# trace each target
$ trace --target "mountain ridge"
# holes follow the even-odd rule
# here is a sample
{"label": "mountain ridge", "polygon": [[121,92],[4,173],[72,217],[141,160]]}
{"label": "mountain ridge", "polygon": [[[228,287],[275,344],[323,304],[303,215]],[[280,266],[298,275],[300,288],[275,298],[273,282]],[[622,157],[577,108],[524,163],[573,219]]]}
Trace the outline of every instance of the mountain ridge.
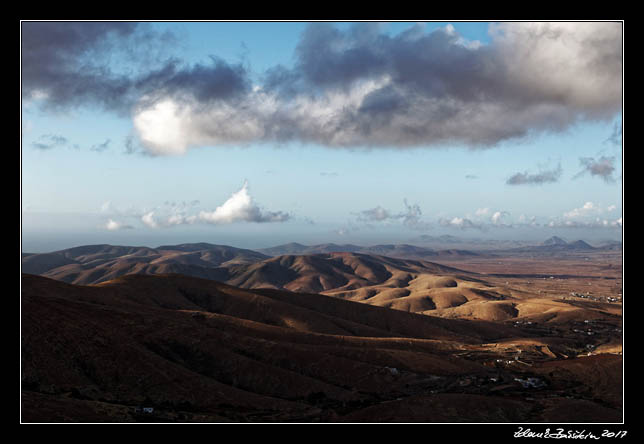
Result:
{"label": "mountain ridge", "polygon": [[305,255],[325,253],[346,252],[381,255],[386,256],[404,258],[432,258],[437,259],[447,257],[451,258],[460,257],[477,257],[484,254],[461,249],[452,249],[438,250],[407,244],[380,244],[369,246],[359,246],[351,244],[342,244],[342,245],[330,243],[313,245],[309,246],[297,243],[289,243],[268,248],[258,249],[259,252],[273,256],[278,256],[288,254],[296,254]]}

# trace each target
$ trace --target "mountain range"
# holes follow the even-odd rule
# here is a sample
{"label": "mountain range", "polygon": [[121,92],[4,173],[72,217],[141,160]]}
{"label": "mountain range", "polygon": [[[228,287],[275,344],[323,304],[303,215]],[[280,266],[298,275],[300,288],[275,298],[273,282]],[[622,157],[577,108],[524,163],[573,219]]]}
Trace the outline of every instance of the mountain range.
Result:
{"label": "mountain range", "polygon": [[[544,316],[538,306],[542,301],[528,290],[512,289],[491,281],[491,277],[428,261],[354,252],[341,252],[271,256],[255,251],[205,243],[194,244],[166,245],[157,248],[99,245],[77,247],[50,253],[22,255],[22,272],[42,276],[77,285],[96,285],[131,274],[151,275],[178,274],[221,282],[243,289],[270,289],[309,294],[314,293],[364,304],[439,317],[501,321],[531,316],[534,321]],[[551,320],[586,316],[586,311],[556,301],[557,311],[545,317]],[[372,251],[383,251],[372,246]],[[562,247],[557,241],[554,247]]]}
{"label": "mountain range", "polygon": [[256,250],[262,253],[272,256],[289,255],[305,255],[327,253],[345,252],[377,255],[409,259],[445,259],[477,257],[482,256],[488,256],[486,254],[460,249],[448,249],[438,250],[406,244],[383,244],[372,246],[360,246],[349,244],[341,244],[341,245],[330,243],[309,246],[296,243],[289,243],[273,247]]}
{"label": "mountain range", "polygon": [[255,251],[226,246],[202,243],[161,246],[157,248],[102,245],[81,246],[49,253],[22,254],[22,271],[26,273],[37,274],[66,282],[80,284],[89,284],[103,282],[129,273],[146,274],[175,273],[220,280],[226,277],[224,267],[235,264],[248,264],[267,259],[270,257]]}
{"label": "mountain range", "polygon": [[[547,246],[561,247],[568,245],[569,250],[574,250],[575,244],[580,243],[576,246],[583,248],[590,246],[596,250],[609,251],[616,251],[621,249],[622,243],[614,240],[606,240],[594,242],[592,246],[584,241],[577,241],[569,242],[557,236],[553,236],[541,243],[523,240],[503,240],[472,238],[463,238],[447,235],[440,236],[422,235],[410,240],[416,245],[440,250],[448,248],[466,250],[482,253],[496,255],[505,255],[512,252],[519,252],[532,250],[535,254],[542,253],[548,253]],[[561,248],[560,252],[565,249]]]}
{"label": "mountain range", "polygon": [[519,253],[548,254],[587,252],[607,250],[613,250],[615,246],[615,243],[594,247],[582,240],[577,240],[572,242],[568,242],[556,236],[553,236],[539,245],[532,245],[514,248],[505,251],[510,252]]}

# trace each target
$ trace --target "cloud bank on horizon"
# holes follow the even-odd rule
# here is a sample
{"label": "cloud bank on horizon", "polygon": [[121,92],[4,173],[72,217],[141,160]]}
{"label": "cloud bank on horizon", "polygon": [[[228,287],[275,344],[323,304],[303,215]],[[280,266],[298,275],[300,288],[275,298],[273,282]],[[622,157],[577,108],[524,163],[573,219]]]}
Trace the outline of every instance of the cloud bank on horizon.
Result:
{"label": "cloud bank on horizon", "polygon": [[[93,106],[122,115],[130,115],[140,143],[150,155],[180,155],[193,147],[256,143],[308,143],[331,147],[414,147],[451,144],[483,148],[541,133],[564,131],[582,120],[609,120],[622,109],[622,24],[613,22],[495,23],[489,26],[490,44],[467,41],[451,25],[428,33],[418,24],[395,36],[386,35],[377,23],[358,23],[343,31],[328,23],[310,23],[296,47],[293,67],[275,66],[263,73],[258,82],[244,64],[231,64],[213,57],[210,63],[189,65],[174,57],[164,57],[159,48],[172,41],[173,35],[156,33],[145,23],[125,22],[89,23],[25,22],[22,29],[22,97],[35,100],[52,109]],[[610,173],[606,160],[590,160],[583,164],[588,173],[605,177]],[[109,63],[116,53],[122,60],[137,61],[126,72]],[[552,176],[526,176],[516,177],[517,183],[552,180]]]}
{"label": "cloud bank on horizon", "polygon": [[565,212],[560,216],[551,217],[550,220],[539,220],[534,216],[519,215],[511,220],[512,215],[510,211],[498,209],[479,208],[472,214],[448,217],[439,217],[434,220],[424,219],[419,204],[409,205],[405,199],[406,213],[395,213],[379,205],[375,207],[356,213],[355,221],[350,221],[336,233],[343,235],[360,230],[364,228],[372,229],[379,226],[399,224],[411,230],[428,231],[436,227],[450,228],[462,231],[473,231],[486,232],[494,229],[543,228],[584,228],[588,229],[605,228],[622,228],[622,217],[617,217],[615,211],[618,208],[614,205],[605,206],[589,201],[585,202],[583,206]]}
{"label": "cloud bank on horizon", "polygon": [[[241,188],[230,196],[223,204],[211,211],[197,211],[193,210],[200,201],[184,202],[180,204],[168,203],[158,208],[142,210],[130,209],[123,211],[114,208],[111,202],[104,203],[101,208],[101,213],[114,217],[127,218],[136,218],[146,227],[156,229],[184,225],[205,224],[222,225],[240,222],[260,223],[283,222],[289,221],[293,215],[282,211],[265,211],[253,199],[248,190],[248,181],[245,181]],[[104,228],[111,231],[130,229],[135,227],[110,217]]]}

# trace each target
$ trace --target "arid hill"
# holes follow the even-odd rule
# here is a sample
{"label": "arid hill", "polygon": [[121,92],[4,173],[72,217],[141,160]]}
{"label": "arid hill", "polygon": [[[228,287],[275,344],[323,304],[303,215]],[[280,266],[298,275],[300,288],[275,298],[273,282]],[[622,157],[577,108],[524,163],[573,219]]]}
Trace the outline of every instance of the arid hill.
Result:
{"label": "arid hill", "polygon": [[154,248],[99,245],[79,247],[51,253],[24,256],[22,271],[76,284],[98,284],[130,274],[179,274],[224,282],[237,287],[249,289],[267,288],[302,293],[316,293],[376,306],[440,317],[497,321],[525,321],[558,323],[593,318],[601,311],[615,312],[618,308],[609,306],[605,309],[587,306],[572,305],[552,296],[542,295],[528,287],[518,288],[501,284],[487,276],[424,260],[405,259],[369,254],[343,252],[269,257],[251,250],[201,243]]}
{"label": "arid hill", "polygon": [[204,243],[169,246],[163,246],[156,248],[101,245],[92,245],[71,248],[50,253],[23,255],[22,262],[22,272],[44,276],[70,283],[81,284],[93,284],[113,279],[126,274],[148,274],[177,273],[210,279],[226,280],[225,270],[220,268],[234,264],[251,263],[269,258],[270,257],[255,251]]}
{"label": "arid hill", "polygon": [[542,324],[563,324],[608,316],[613,323],[618,324],[621,318],[621,305],[601,304],[596,306],[585,303],[575,304],[562,300],[560,296],[542,294],[532,286],[510,286],[484,275],[426,261],[402,259],[354,253],[332,253],[328,254],[280,256],[252,264],[227,267],[227,283],[243,288],[255,289],[264,288],[282,289],[303,293],[318,293],[336,298],[399,310],[446,318],[475,319],[502,322],[538,322]]}
{"label": "arid hill", "polygon": [[[612,422],[621,421],[621,356],[611,354],[574,358],[579,343],[561,338],[544,339],[526,328],[482,321],[442,319],[362,304],[326,296],[269,289],[245,290],[210,280],[178,275],[128,275],[96,285],[79,286],[25,273],[22,278],[21,324],[22,422],[290,422],[374,422],[391,421],[416,422]],[[594,379],[580,370],[587,367],[598,375]],[[513,361],[518,349],[521,358]]]}

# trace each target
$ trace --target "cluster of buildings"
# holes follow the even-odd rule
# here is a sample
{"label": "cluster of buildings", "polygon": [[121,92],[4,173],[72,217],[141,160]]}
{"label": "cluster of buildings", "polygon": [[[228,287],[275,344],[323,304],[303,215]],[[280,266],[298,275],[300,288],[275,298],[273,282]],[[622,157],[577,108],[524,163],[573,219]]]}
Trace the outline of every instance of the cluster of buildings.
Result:
{"label": "cluster of buildings", "polygon": [[578,297],[583,299],[587,299],[595,301],[605,302],[605,301],[610,303],[617,302],[621,302],[622,296],[620,295],[615,297],[611,296],[606,297],[604,296],[594,296],[591,292],[581,293],[575,292],[571,292],[569,296]]}

